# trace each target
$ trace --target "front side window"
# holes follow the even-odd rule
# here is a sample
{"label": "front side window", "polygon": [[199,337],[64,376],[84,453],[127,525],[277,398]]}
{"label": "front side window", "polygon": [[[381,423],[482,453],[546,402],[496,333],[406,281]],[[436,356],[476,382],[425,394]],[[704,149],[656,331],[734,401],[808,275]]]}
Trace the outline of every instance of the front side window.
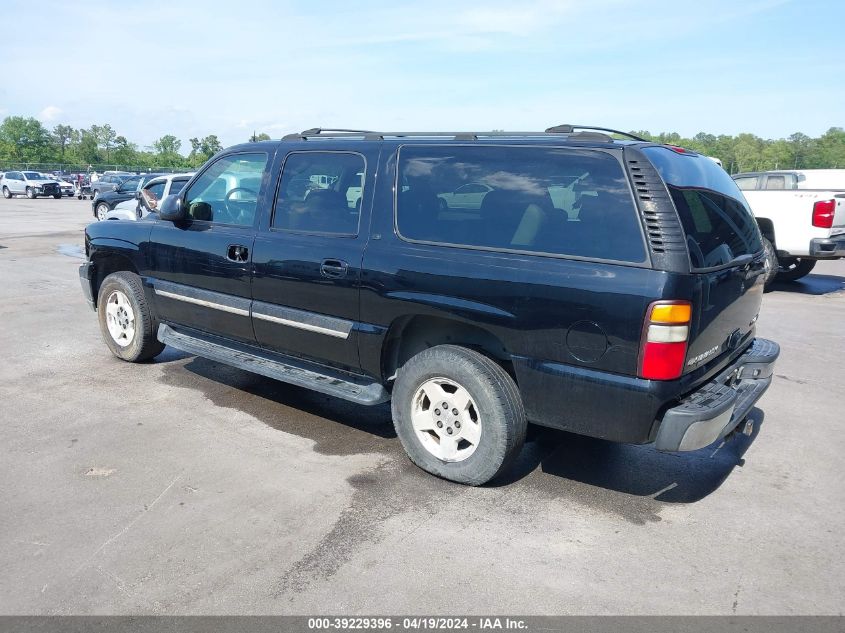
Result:
{"label": "front side window", "polygon": [[758,177],[754,176],[755,177],[739,177],[734,179],[739,189],[744,190],[756,190]]}
{"label": "front side window", "polygon": [[645,261],[646,255],[641,226],[626,177],[619,162],[609,153],[593,150],[535,147],[463,146],[404,146],[399,153],[396,211],[396,227],[401,237],[411,240],[463,246],[523,251],[637,263]]}
{"label": "front side window", "polygon": [[149,195],[154,196],[154,199],[159,200],[161,199],[163,194],[166,182],[165,180],[155,180],[147,184],[144,189]]}
{"label": "front side window", "polygon": [[273,228],[282,230],[348,236],[357,235],[359,222],[365,167],[365,161],[361,155],[341,152],[292,152],[285,160],[273,216]]}
{"label": "front side window", "polygon": [[213,163],[191,186],[185,194],[188,218],[199,221],[210,221],[235,225],[250,226],[254,223],[260,186],[268,158],[267,153],[257,152],[224,156]]}

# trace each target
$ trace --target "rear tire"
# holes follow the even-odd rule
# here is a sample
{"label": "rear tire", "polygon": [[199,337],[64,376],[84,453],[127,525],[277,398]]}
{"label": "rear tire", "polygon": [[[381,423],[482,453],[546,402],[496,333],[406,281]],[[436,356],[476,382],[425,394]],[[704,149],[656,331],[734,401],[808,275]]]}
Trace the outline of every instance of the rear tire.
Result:
{"label": "rear tire", "polygon": [[8,187],[3,186],[3,194],[4,198],[9,199],[11,199],[13,196],[11,192],[8,188]]}
{"label": "rear tire", "polygon": [[489,358],[475,351],[452,345],[440,345],[428,349],[414,356],[399,369],[392,394],[392,414],[397,434],[411,460],[422,469],[439,477],[467,485],[481,485],[502,474],[522,448],[527,427],[526,416],[516,384],[503,368]]}
{"label": "rear tire", "polygon": [[115,356],[129,362],[139,362],[152,359],[163,351],[165,345],[156,339],[157,324],[147,303],[140,277],[132,272],[122,271],[107,276],[101,285],[98,295],[97,311],[101,331],[106,344]]}
{"label": "rear tire", "polygon": [[762,241],[765,253],[766,261],[766,268],[767,268],[764,281],[764,291],[771,290],[770,286],[774,281],[778,273],[779,267],[776,252],[772,244],[767,238],[763,237]]}
{"label": "rear tire", "polygon": [[787,282],[795,281],[809,274],[814,268],[817,260],[797,258],[792,258],[791,260],[779,261],[779,267],[775,280]]}

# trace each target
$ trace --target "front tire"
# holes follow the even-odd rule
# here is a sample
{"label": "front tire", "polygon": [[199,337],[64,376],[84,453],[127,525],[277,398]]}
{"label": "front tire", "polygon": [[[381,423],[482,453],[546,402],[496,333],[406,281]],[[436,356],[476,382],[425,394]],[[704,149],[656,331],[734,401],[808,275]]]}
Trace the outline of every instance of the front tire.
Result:
{"label": "front tire", "polygon": [[27,187],[25,191],[25,193],[26,197],[30,199],[34,199],[37,197],[32,189],[33,188]]}
{"label": "front tire", "polygon": [[53,195],[54,199],[60,199],[62,198],[62,194],[55,194]]}
{"label": "front tire", "polygon": [[107,204],[101,202],[96,205],[96,215],[97,219],[101,221],[106,219],[106,215],[110,210]]}
{"label": "front tire", "polygon": [[778,271],[776,277],[777,281],[781,281],[788,282],[795,281],[809,274],[814,268],[817,260],[797,258],[792,258],[788,260],[780,261]]}
{"label": "front tire", "polygon": [[101,285],[98,295],[98,319],[103,337],[107,345],[114,355],[123,360],[130,362],[139,362],[151,359],[161,353],[165,346],[156,337],[157,324],[147,303],[140,277],[132,272],[122,271],[107,276]]}
{"label": "front tire", "polygon": [[489,358],[475,351],[452,345],[440,345],[428,349],[414,356],[399,369],[392,394],[392,415],[397,434],[411,460],[422,469],[439,477],[467,485],[481,485],[503,473],[521,449],[524,442],[527,424],[525,413],[516,384],[503,368]]}

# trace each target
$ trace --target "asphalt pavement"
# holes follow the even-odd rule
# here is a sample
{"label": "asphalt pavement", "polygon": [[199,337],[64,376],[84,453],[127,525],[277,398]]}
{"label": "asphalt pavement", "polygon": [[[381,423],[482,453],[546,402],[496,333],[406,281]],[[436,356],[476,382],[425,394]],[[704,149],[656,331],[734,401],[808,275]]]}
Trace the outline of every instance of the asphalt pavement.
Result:
{"label": "asphalt pavement", "polygon": [[83,228],[92,218],[90,200],[0,200],[0,448],[0,614],[842,614],[845,550],[842,546],[845,438],[842,405],[845,299],[845,261],[818,264],[814,275],[766,293],[757,333],[780,343],[782,350],[773,384],[754,412],[755,432],[689,454],[662,454],[647,446],[620,445],[558,432],[534,430],[510,477],[489,487],[469,488],[432,478],[409,463],[393,431],[388,407],[360,407],[168,349],[154,362],[132,366],[113,357],[101,340],[95,314],[85,304],[78,280]]}

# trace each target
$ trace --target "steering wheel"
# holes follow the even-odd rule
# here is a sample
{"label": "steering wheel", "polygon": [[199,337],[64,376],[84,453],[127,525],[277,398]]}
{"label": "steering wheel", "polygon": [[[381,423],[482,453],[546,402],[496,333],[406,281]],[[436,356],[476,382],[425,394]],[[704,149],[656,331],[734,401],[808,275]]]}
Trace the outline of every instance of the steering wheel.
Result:
{"label": "steering wheel", "polygon": [[[235,223],[240,223],[239,221],[244,212],[255,208],[258,194],[256,191],[245,187],[235,187],[227,192],[224,200],[225,208],[230,220]],[[237,192],[246,192],[255,196],[255,199],[246,201],[232,200],[232,196]]]}

